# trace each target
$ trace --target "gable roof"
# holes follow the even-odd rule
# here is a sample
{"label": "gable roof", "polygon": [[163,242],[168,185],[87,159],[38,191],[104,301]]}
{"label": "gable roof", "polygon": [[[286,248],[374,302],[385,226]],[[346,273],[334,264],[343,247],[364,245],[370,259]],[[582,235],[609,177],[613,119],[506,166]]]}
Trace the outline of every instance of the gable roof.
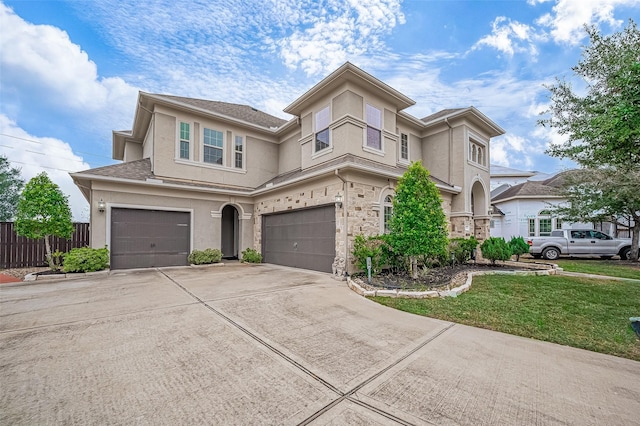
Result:
{"label": "gable roof", "polygon": [[505,130],[503,129],[476,108],[472,106],[465,108],[456,108],[443,110],[425,117],[421,120],[425,126],[429,126],[438,125],[442,123],[449,125],[449,120],[461,118],[466,118],[484,127],[488,130],[488,137],[495,137],[505,134]]}
{"label": "gable roof", "polygon": [[512,186],[505,190],[499,193],[491,200],[493,203],[516,198],[560,198],[563,196],[559,194],[559,190],[563,185],[566,180],[567,174],[572,171],[566,171],[555,175],[542,181],[529,180],[525,182]]}
{"label": "gable roof", "polygon": [[375,77],[349,62],[347,62],[330,74],[285,108],[284,112],[297,116],[301,114],[303,109],[308,105],[320,97],[324,96],[327,90],[331,90],[346,82],[352,81],[359,85],[375,92],[392,103],[399,111],[415,104],[413,100]]}
{"label": "gable roof", "polygon": [[448,108],[450,109],[445,109],[438,112],[432,114],[421,119],[422,122],[428,123],[428,122],[436,120],[443,117],[451,115],[457,112],[463,111],[466,108]]}

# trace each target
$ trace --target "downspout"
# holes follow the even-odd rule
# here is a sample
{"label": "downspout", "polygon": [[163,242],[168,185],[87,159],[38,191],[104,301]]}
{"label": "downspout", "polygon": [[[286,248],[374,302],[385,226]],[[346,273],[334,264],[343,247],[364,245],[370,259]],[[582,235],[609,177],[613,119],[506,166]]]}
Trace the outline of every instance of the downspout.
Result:
{"label": "downspout", "polygon": [[344,275],[348,274],[349,255],[348,244],[348,216],[347,207],[348,203],[347,184],[346,180],[339,174],[339,169],[335,169],[335,176],[339,178],[343,183],[343,202],[344,226],[344,236],[345,258],[345,266]]}
{"label": "downspout", "polygon": [[453,163],[452,134],[452,127],[449,122],[447,118],[445,116],[444,121],[447,126],[448,126],[449,130],[448,140],[449,148],[449,157],[448,178],[448,183],[451,184],[452,182],[452,173]]}

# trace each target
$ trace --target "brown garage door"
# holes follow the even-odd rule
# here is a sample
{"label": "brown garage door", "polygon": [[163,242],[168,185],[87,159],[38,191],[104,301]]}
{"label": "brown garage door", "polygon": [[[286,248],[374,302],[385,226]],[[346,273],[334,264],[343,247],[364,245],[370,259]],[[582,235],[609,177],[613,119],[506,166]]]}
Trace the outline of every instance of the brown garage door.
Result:
{"label": "brown garage door", "polygon": [[185,212],[115,208],[111,209],[111,269],[137,268],[187,265],[187,259],[190,249],[190,212]]}
{"label": "brown garage door", "polygon": [[262,250],[265,262],[332,273],[332,266],[335,256],[335,205],[330,205],[316,208],[304,209],[263,216],[262,229]]}

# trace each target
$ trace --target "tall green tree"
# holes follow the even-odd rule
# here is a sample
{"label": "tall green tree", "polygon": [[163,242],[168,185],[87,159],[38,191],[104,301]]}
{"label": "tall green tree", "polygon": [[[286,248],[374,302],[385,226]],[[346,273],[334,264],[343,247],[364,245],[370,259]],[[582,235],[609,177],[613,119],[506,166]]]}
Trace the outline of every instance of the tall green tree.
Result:
{"label": "tall green tree", "polygon": [[640,183],[640,168],[618,168],[606,167],[608,168],[572,170],[563,174],[563,184],[559,189],[559,194],[567,198],[568,203],[554,209],[560,216],[574,222],[591,222],[602,221],[611,222],[627,227],[632,224],[632,248],[629,259],[638,260],[638,241],[640,233]]}
{"label": "tall green tree", "polygon": [[640,188],[637,178],[640,173],[640,32],[635,22],[631,19],[625,29],[605,37],[594,27],[585,27],[589,37],[589,44],[583,48],[581,61],[571,70],[587,84],[584,95],[576,93],[569,82],[563,79],[556,79],[556,84],[547,86],[550,92],[550,107],[538,124],[556,129],[559,134],[566,136],[565,142],[551,146],[546,152],[552,156],[571,159],[589,172],[577,174],[567,181],[563,191],[573,205],[565,210],[565,218],[586,220],[606,216],[615,221],[621,214],[636,221],[633,229],[631,258],[638,261],[638,246],[640,239],[640,200],[637,194]]}
{"label": "tall green tree", "polygon": [[630,20],[627,27],[623,31],[604,37],[595,27],[586,27],[591,42],[583,48],[582,58],[572,70],[577,76],[582,78],[587,85],[586,93],[582,96],[574,91],[570,82],[563,79],[556,79],[556,84],[547,86],[550,92],[550,107],[545,113],[547,117],[538,121],[540,125],[557,129],[558,133],[567,137],[566,142],[550,146],[548,153],[552,156],[571,159],[584,167],[592,167],[640,164],[640,32],[634,21]]}
{"label": "tall green tree", "polygon": [[44,238],[46,250],[46,259],[51,269],[55,268],[51,253],[50,237],[54,236],[69,239],[74,231],[72,217],[67,197],[56,184],[50,180],[46,172],[42,172],[27,183],[18,202],[15,223],[15,229],[17,234],[33,239]]}
{"label": "tall green tree", "polygon": [[21,177],[21,169],[12,166],[6,156],[0,154],[0,221],[10,221],[14,216],[17,205],[22,189],[24,186],[24,181]]}
{"label": "tall green tree", "polygon": [[416,277],[417,273],[416,263],[418,258],[433,259],[446,255],[448,244],[448,236],[446,220],[439,191],[431,180],[429,172],[422,166],[421,162],[413,162],[399,180],[393,204],[393,213],[390,223],[390,240],[395,252],[407,257],[411,260],[413,277]]}

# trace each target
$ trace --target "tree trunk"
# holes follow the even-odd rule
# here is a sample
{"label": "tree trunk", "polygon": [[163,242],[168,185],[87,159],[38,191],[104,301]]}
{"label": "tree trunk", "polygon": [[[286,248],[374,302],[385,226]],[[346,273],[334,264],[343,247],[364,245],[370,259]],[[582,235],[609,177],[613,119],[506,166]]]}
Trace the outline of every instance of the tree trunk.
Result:
{"label": "tree trunk", "polygon": [[50,235],[45,235],[47,236],[44,236],[46,255],[46,260],[48,265],[50,269],[54,270],[52,255],[51,251],[50,240],[49,242]]}
{"label": "tree trunk", "polygon": [[639,253],[640,231],[640,216],[632,218],[634,219],[634,225],[632,229],[632,242],[631,247],[630,260],[639,261]]}

